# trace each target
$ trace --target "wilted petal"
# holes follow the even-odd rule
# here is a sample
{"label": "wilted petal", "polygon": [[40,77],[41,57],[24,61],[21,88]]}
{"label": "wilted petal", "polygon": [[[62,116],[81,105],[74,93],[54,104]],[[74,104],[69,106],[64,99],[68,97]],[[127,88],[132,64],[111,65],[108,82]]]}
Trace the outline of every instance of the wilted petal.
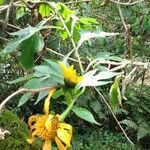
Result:
{"label": "wilted petal", "polygon": [[45,141],[44,145],[43,146],[43,150],[51,150],[52,149],[51,142],[52,141]]}
{"label": "wilted petal", "polygon": [[64,129],[58,128],[57,133],[57,137],[62,141],[64,142],[62,143],[65,143],[67,147],[70,147],[70,143],[72,135],[69,131]]}
{"label": "wilted petal", "polygon": [[55,137],[55,141],[59,150],[67,150],[67,147],[63,145],[63,144],[59,138]]}

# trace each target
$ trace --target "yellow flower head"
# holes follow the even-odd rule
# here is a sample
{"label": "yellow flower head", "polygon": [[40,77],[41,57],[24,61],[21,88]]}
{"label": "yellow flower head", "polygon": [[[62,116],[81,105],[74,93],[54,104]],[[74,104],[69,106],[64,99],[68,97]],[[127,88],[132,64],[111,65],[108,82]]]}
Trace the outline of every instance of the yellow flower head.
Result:
{"label": "yellow flower head", "polygon": [[54,88],[50,90],[48,96],[45,100],[44,109],[44,115],[34,115],[29,118],[28,123],[30,130],[31,137],[26,141],[30,144],[32,144],[35,139],[36,136],[40,138],[45,141],[44,145],[43,146],[43,150],[51,150],[51,142],[55,141],[59,150],[67,150],[68,147],[70,147],[70,143],[72,136],[72,126],[68,124],[60,122],[59,119],[59,115],[55,115],[49,114],[50,99],[53,93],[55,92],[56,88]]}
{"label": "yellow flower head", "polygon": [[28,121],[28,126],[29,124],[31,134],[31,138],[27,140],[31,145],[36,136],[40,138],[45,141],[44,145],[43,146],[43,150],[51,150],[51,142],[54,141],[55,141],[59,150],[66,150],[70,147],[70,143],[72,136],[72,126],[68,124],[59,122],[59,115],[53,115],[49,114],[51,115],[35,115],[30,117]]}
{"label": "yellow flower head", "polygon": [[62,62],[60,62],[60,65],[63,71],[63,75],[65,80],[65,83],[70,86],[73,86],[80,82],[83,78],[83,76],[78,76],[76,72],[76,68],[75,70],[73,65],[69,66],[67,66]]}

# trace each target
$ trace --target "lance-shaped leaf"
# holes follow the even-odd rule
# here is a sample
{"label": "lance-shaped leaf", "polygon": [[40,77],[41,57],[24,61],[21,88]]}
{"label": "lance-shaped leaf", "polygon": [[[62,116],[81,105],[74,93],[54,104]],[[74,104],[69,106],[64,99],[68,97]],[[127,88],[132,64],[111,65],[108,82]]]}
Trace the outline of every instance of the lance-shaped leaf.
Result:
{"label": "lance-shaped leaf", "polygon": [[74,113],[79,117],[85,120],[86,121],[91,122],[89,123],[94,123],[98,125],[100,125],[94,118],[93,114],[91,112],[84,108],[80,107],[74,107],[73,110]]}
{"label": "lance-shaped leaf", "polygon": [[19,107],[26,103],[32,96],[32,94],[31,93],[27,93],[25,94],[21,97],[19,101],[18,106]]}
{"label": "lance-shaped leaf", "polygon": [[119,34],[120,33],[111,33],[100,31],[102,32],[86,32],[81,34],[81,37],[78,43],[78,48],[82,45],[84,41],[90,40],[92,38],[106,37],[109,36],[115,36]]}
{"label": "lance-shaped leaf", "polygon": [[33,78],[34,77],[32,73],[31,75],[27,75],[23,77],[20,77],[14,80],[10,81],[6,81],[6,83],[10,84],[14,84],[22,82]]}
{"label": "lance-shaped leaf", "polygon": [[122,106],[122,102],[121,99],[122,101],[121,94],[119,86],[120,81],[121,77],[121,75],[120,75],[116,77],[115,80],[110,89],[110,95],[109,93],[110,97],[109,95],[110,99],[109,97],[110,100],[109,101],[112,108],[115,109],[119,107],[120,106]]}
{"label": "lance-shaped leaf", "polygon": [[83,80],[81,80],[77,86],[80,88],[80,87],[93,86],[99,86],[104,85],[110,83],[112,82],[110,81],[106,81],[109,79],[110,79],[115,76],[119,74],[118,73],[109,71],[104,71],[97,73],[96,74],[97,70],[96,69],[94,70],[92,70],[83,75]]}

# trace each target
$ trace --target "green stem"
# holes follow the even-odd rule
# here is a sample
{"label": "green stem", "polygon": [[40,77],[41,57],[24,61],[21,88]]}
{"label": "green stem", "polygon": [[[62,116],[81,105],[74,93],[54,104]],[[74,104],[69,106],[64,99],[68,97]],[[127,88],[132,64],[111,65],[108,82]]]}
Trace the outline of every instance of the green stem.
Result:
{"label": "green stem", "polygon": [[75,54],[78,60],[80,69],[82,74],[84,73],[84,71],[81,61],[80,56],[78,52],[78,49],[76,45],[74,40],[73,39],[71,34],[68,28],[65,23],[65,22],[62,17],[56,9],[55,7],[54,10],[56,14],[57,14],[64,27],[64,28],[66,31],[71,40],[73,47],[75,51]]}
{"label": "green stem", "polygon": [[71,104],[70,102],[70,104],[67,108],[60,116],[59,121],[64,121],[64,120],[70,112],[71,111],[73,107],[75,102],[79,96],[83,94],[85,90],[85,88],[83,88],[80,92],[75,99],[74,98]]}
{"label": "green stem", "polygon": [[60,116],[59,121],[62,121],[62,123],[67,116],[73,107],[76,100],[75,98],[70,105],[68,107]]}

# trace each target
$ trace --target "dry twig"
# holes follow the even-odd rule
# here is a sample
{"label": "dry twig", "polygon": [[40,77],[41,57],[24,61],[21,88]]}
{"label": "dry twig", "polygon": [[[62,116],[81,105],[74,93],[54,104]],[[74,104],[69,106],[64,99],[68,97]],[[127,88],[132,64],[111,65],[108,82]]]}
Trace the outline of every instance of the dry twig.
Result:
{"label": "dry twig", "polygon": [[109,1],[113,2],[117,4],[124,5],[134,5],[141,2],[144,2],[144,0],[140,0],[132,2],[129,1],[126,3],[123,2],[112,0]]}
{"label": "dry twig", "polygon": [[26,92],[30,92],[34,94],[35,93],[37,93],[41,91],[49,90],[55,88],[53,87],[43,87],[45,88],[33,89],[21,88],[7,97],[0,105],[0,113],[1,113],[3,108],[7,102],[13,98],[15,96],[22,93]]}

